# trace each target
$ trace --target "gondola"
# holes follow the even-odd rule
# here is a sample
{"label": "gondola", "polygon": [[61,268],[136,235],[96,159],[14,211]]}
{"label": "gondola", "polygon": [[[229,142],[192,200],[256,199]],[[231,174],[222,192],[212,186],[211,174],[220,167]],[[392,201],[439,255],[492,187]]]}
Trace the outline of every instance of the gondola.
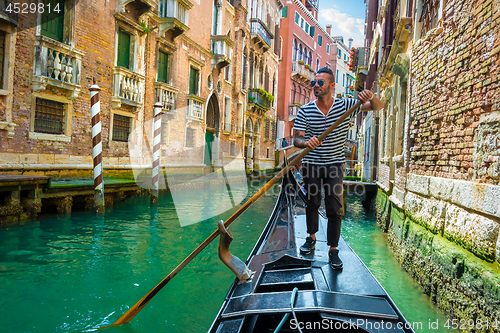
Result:
{"label": "gondola", "polygon": [[245,263],[251,273],[251,277],[245,281],[235,280],[231,286],[219,311],[208,332],[214,333],[285,332],[326,332],[330,331],[353,332],[414,332],[410,324],[398,309],[387,293],[359,258],[341,237],[339,245],[340,255],[344,263],[343,270],[333,271],[328,264],[328,247],[326,241],[326,219],[320,215],[320,228],[317,237],[316,249],[309,255],[300,255],[299,248],[307,236],[305,217],[305,197],[293,175],[290,171],[283,179],[281,190],[273,211],[261,235]]}

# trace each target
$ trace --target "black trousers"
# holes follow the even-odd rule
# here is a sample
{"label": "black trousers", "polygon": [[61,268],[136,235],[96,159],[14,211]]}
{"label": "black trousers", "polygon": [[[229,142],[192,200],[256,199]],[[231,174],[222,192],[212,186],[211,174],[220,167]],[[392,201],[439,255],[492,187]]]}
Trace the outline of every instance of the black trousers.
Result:
{"label": "black trousers", "polygon": [[322,192],[323,187],[325,191],[325,204],[328,221],[327,228],[327,242],[329,246],[337,247],[340,236],[342,215],[343,175],[343,164],[322,165],[304,164],[302,168],[304,186],[306,191],[307,205],[306,210],[307,232],[314,235],[318,230],[319,224],[319,215],[318,210],[321,204]]}

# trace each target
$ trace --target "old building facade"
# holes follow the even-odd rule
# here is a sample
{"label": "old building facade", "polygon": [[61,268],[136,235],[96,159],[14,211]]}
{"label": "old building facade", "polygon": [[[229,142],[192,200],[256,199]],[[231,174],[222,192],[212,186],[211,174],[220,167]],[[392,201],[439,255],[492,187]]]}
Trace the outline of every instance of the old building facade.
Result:
{"label": "old building facade", "polygon": [[284,137],[287,144],[293,144],[291,139],[294,120],[300,107],[314,99],[310,82],[314,80],[315,72],[322,67],[332,67],[330,47],[333,41],[330,35],[317,21],[318,9],[318,1],[306,0],[295,0],[287,3],[282,12],[280,31],[281,31],[282,51],[279,70],[278,108],[279,125],[278,138],[278,147],[281,147]]}
{"label": "old building facade", "polygon": [[279,29],[280,1],[175,0],[97,1],[90,6],[74,0],[52,0],[44,3],[61,7],[61,11],[48,14],[22,14],[0,13],[1,88],[0,93],[0,162],[3,172],[45,175],[56,177],[89,177],[92,173],[92,148],[89,89],[94,78],[101,89],[100,98],[104,176],[131,174],[132,167],[151,163],[153,106],[157,100],[162,104],[161,147],[161,164],[163,168],[178,169],[182,172],[209,170],[235,159],[243,166],[246,156],[251,159],[247,169],[274,168],[273,152],[276,106],[272,104],[277,84],[278,50],[274,38]]}
{"label": "old building facade", "polygon": [[[356,82],[377,92],[385,106],[376,116],[377,142],[377,183],[379,187],[376,206],[380,225],[389,232],[389,244],[402,265],[419,283],[448,317],[486,322],[498,320],[500,277],[500,206],[499,159],[500,151],[498,147],[500,100],[498,96],[498,71],[500,64],[500,45],[499,41],[500,3],[493,1],[440,0],[432,1],[375,1],[368,2],[367,59],[361,58],[358,73],[362,72],[365,82]],[[484,327],[472,331],[489,331]]]}

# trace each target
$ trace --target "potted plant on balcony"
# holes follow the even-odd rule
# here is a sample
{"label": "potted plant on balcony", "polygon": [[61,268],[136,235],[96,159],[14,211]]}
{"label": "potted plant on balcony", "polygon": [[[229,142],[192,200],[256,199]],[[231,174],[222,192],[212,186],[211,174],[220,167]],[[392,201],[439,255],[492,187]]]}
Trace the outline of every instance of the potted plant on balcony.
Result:
{"label": "potted plant on balcony", "polygon": [[304,61],[303,60],[299,60],[298,63],[302,65],[304,65]]}
{"label": "potted plant on balcony", "polygon": [[311,67],[308,63],[307,65],[306,63],[305,68],[310,69]]}

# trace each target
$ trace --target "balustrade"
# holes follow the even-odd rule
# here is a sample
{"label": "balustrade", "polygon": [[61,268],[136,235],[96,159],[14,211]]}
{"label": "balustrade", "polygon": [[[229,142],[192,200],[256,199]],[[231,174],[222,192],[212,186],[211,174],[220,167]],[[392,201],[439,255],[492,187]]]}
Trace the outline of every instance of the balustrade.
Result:
{"label": "balustrade", "polygon": [[81,60],[84,53],[72,47],[43,36],[37,36],[35,39],[35,54],[33,83],[34,91],[40,91],[46,89],[47,84],[69,90],[69,98],[73,98],[77,97],[80,90],[80,82]]}
{"label": "balustrade", "polygon": [[265,46],[270,49],[271,43],[271,39],[275,38],[274,37],[272,33],[270,32],[268,27],[261,20],[256,18],[252,18],[251,21],[251,30],[252,38],[254,37],[258,37],[262,42],[266,44]]}
{"label": "balustrade", "polygon": [[173,87],[167,84],[160,82],[154,82],[155,90],[155,100],[159,100],[162,105],[162,109],[166,111],[171,112],[175,111],[176,105],[176,99],[178,88]]}
{"label": "balustrade", "polygon": [[203,119],[204,100],[194,95],[188,95],[187,112],[187,116],[190,117],[200,120]]}
{"label": "balustrade", "polygon": [[144,86],[145,78],[143,75],[122,67],[117,66],[113,68],[114,79],[113,82],[113,91],[112,102],[114,108],[120,108],[122,103],[133,106],[138,112],[138,108],[142,103],[142,87]]}
{"label": "balustrade", "polygon": [[314,72],[309,69],[303,64],[298,61],[294,61],[293,63],[292,61],[292,76],[298,74],[304,79],[310,81],[314,80],[315,74]]}

